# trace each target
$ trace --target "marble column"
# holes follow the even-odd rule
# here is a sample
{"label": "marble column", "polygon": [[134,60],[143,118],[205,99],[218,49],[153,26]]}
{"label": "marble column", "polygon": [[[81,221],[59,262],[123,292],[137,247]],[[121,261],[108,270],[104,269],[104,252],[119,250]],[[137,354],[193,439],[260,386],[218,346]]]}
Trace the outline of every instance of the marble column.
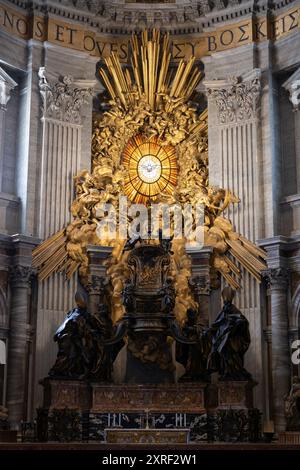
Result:
{"label": "marble column", "polygon": [[9,345],[8,352],[7,400],[9,422],[12,429],[19,429],[20,421],[26,419],[27,415],[27,391],[28,385],[27,380],[27,366],[28,362],[27,339],[27,331],[29,327],[29,299],[32,274],[32,268],[28,266],[15,265],[11,270],[10,276],[11,294],[10,323]]}
{"label": "marble column", "polygon": [[10,94],[13,89],[18,85],[0,66],[0,144],[0,194],[2,191],[3,180],[4,174],[3,175],[4,161],[4,153],[5,131],[5,118],[7,107],[8,102],[10,98]]}
{"label": "marble column", "polygon": [[284,411],[284,396],[289,392],[291,371],[291,361],[289,343],[288,308],[288,294],[289,274],[287,269],[282,266],[277,268],[271,268],[265,272],[265,276],[269,285],[271,309],[271,347],[272,355],[271,360],[273,400],[272,406],[273,418],[276,432],[284,431],[286,428],[286,419]]}
{"label": "marble column", "polygon": [[31,393],[32,382],[32,378],[34,371],[32,359],[32,350],[30,346],[34,341],[36,328],[36,313],[33,303],[36,293],[35,277],[31,266],[32,258],[32,251],[41,240],[32,237],[28,237],[24,235],[13,235],[11,238],[10,260],[9,285],[10,297],[9,308],[9,327],[7,344],[8,348],[7,377],[7,405],[9,416],[9,422],[12,428],[17,429],[22,419],[30,419],[33,401],[33,397]]}
{"label": "marble column", "polygon": [[263,335],[266,347],[265,352],[263,359],[265,362],[266,379],[265,380],[265,406],[264,421],[270,421],[274,414],[273,407],[273,391],[272,368],[272,327],[269,325],[263,329]]}

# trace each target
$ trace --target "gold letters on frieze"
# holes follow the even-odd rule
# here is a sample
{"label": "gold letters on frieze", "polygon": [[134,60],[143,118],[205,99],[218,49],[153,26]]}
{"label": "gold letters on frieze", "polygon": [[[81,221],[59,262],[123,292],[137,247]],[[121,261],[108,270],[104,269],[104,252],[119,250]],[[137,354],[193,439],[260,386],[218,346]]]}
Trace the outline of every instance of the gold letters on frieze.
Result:
{"label": "gold letters on frieze", "polygon": [[[300,26],[299,17],[300,7],[296,6],[278,15],[271,15],[267,12],[256,17],[251,16],[241,21],[232,23],[214,30],[205,31],[194,34],[177,35],[172,37],[170,52],[174,61],[186,59],[192,55],[199,59],[206,55],[252,43],[258,43],[268,40],[275,41],[298,30]],[[106,58],[113,52],[117,53],[121,62],[127,62],[130,45],[130,38],[123,35],[116,35],[112,38],[93,30],[87,30],[83,25],[67,22],[54,17],[43,17],[34,13],[30,15],[22,14],[20,11],[0,4],[0,29],[24,39],[34,39],[38,41],[44,41],[61,46],[85,52],[91,55]]]}

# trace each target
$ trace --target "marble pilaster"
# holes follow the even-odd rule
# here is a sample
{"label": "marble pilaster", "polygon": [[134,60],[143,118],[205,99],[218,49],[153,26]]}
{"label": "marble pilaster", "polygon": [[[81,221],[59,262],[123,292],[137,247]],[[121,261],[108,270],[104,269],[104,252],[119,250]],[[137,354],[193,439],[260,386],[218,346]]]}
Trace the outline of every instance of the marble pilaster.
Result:
{"label": "marble pilaster", "polygon": [[[295,194],[290,193],[290,195],[284,198],[281,202],[286,213],[286,217],[291,220],[293,230],[292,235],[300,234],[300,205],[299,201],[300,197],[299,195],[300,191],[300,111],[300,66],[282,85],[288,93],[289,99],[291,105],[288,109],[287,112],[291,114],[291,124],[289,129],[290,133],[289,138],[293,145],[293,151],[292,155],[293,157],[296,176],[295,179],[296,184],[294,190]],[[292,217],[289,217],[288,208],[290,208]],[[286,161],[286,155],[283,153],[283,161]],[[286,162],[285,166],[289,166]],[[293,187],[292,183],[289,187]]]}
{"label": "marble pilaster", "polygon": [[27,415],[27,401],[26,390],[28,385],[27,368],[28,355],[27,346],[27,333],[29,325],[29,300],[32,271],[31,267],[27,266],[16,265],[11,268],[11,278],[10,282],[12,293],[10,316],[10,329],[8,359],[7,394],[7,404],[9,421],[12,429],[19,429],[20,421],[26,419]]}
{"label": "marble pilaster", "polygon": [[[70,208],[73,197],[73,178],[80,168],[82,120],[81,115],[82,108],[91,98],[94,81],[79,80],[75,81],[71,76],[66,76],[56,82],[48,80],[45,67],[40,67],[39,72],[39,87],[42,100],[42,151],[41,184],[40,190],[41,198],[39,221],[39,236],[44,240],[68,224],[70,220]],[[56,274],[41,284],[40,289],[40,308],[44,310],[60,311],[64,312],[72,307],[76,288],[76,275],[72,278],[67,289],[64,288],[64,279],[60,274]]]}
{"label": "marble pilaster", "polygon": [[[72,75],[67,74],[58,79],[59,74],[47,72],[45,67],[40,67],[38,72],[40,101],[41,108],[40,117],[41,139],[41,163],[39,197],[40,202],[37,217],[37,230],[42,241],[68,225],[71,219],[70,208],[73,200],[74,192],[73,177],[81,170],[82,148],[83,115],[87,115],[92,122],[92,89],[95,84],[95,80],[75,80]],[[67,282],[63,273],[56,273],[48,279],[39,283],[38,296],[38,309],[36,350],[37,354],[35,375],[38,381],[46,375],[55,358],[57,348],[52,338],[56,328],[63,320],[66,313],[74,307],[74,299],[78,281],[76,274]],[[36,390],[37,402],[41,399],[41,391],[37,386]],[[64,67],[61,60],[60,66]]]}
{"label": "marble pilaster", "polygon": [[1,141],[0,150],[0,194],[2,190],[3,178],[4,154],[5,128],[5,116],[7,108],[7,105],[9,101],[11,91],[18,85],[0,66],[0,143]]}
{"label": "marble pilaster", "polygon": [[13,233],[17,226],[18,216],[18,198],[11,194],[6,193],[7,189],[5,187],[5,164],[8,160],[8,157],[5,153],[5,145],[7,141],[6,137],[8,129],[7,126],[7,106],[11,96],[11,92],[18,84],[0,67],[0,232],[9,233]]}
{"label": "marble pilaster", "polygon": [[[259,129],[261,94],[261,70],[257,68],[247,69],[244,60],[241,66],[242,75],[231,76],[230,71],[223,65],[218,74],[224,73],[222,78],[215,79],[217,68],[212,74],[213,64],[217,67],[217,58],[212,57],[208,65],[210,70],[209,79],[204,81],[208,102],[208,143],[210,184],[228,189],[241,199],[240,204],[229,205],[224,214],[233,224],[235,230],[255,243],[259,233],[261,205],[259,199],[258,161],[259,157]],[[263,385],[264,375],[261,362],[257,359],[262,356],[262,323],[259,284],[246,270],[242,269],[242,288],[237,293],[235,299],[236,305],[248,319],[250,326],[251,344],[246,356],[246,366],[252,373],[259,384],[254,391],[256,405],[261,407],[263,392]],[[248,49],[249,59],[248,67],[251,67],[250,56],[252,52]],[[237,60],[237,52],[234,59]]]}
{"label": "marble pilaster", "polygon": [[288,91],[289,95],[289,98],[292,105],[294,111],[298,111],[300,108],[300,67],[284,82],[283,87]]}
{"label": "marble pilaster", "polygon": [[[213,80],[205,81],[208,99],[209,153],[209,159],[210,183],[228,189],[241,198],[241,203],[229,206],[225,214],[231,221],[238,232],[252,241],[258,239],[259,213],[257,168],[258,140],[258,123],[261,85],[259,69],[255,69],[241,77],[234,77],[223,80]],[[258,307],[259,299],[258,284],[247,272],[243,270],[243,289],[238,292],[236,298],[237,306],[249,315]]]}

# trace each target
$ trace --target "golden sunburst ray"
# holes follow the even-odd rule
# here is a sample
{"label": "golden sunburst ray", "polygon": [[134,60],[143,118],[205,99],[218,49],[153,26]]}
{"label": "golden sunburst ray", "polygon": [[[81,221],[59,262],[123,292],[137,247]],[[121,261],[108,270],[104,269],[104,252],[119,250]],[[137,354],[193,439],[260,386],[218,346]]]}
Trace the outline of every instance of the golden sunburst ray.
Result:
{"label": "golden sunburst ray", "polygon": [[126,109],[136,101],[145,98],[152,111],[156,111],[160,107],[162,99],[169,98],[166,104],[165,111],[170,113],[177,103],[187,101],[194,91],[202,76],[202,72],[195,65],[195,57],[191,56],[187,61],[181,60],[175,72],[171,75],[170,61],[171,57],[169,35],[164,34],[162,45],[161,44],[159,31],[153,30],[152,37],[148,38],[148,32],[144,31],[141,35],[141,42],[136,34],[133,34],[130,42],[131,46],[131,62],[132,76],[127,68],[123,69],[120,60],[116,53],[112,53],[105,61],[107,69],[101,68],[99,72],[100,76],[104,83],[113,100],[119,99],[121,105]]}

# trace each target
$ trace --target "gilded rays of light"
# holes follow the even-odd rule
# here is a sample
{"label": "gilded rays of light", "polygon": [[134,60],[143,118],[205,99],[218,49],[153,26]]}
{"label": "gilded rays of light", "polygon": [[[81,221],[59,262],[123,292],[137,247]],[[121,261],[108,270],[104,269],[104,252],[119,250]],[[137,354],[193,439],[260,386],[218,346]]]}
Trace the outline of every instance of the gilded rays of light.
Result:
{"label": "gilded rays of light", "polygon": [[[127,175],[125,179],[124,192],[131,201],[138,203],[146,203],[150,200],[155,200],[160,193],[168,194],[172,194],[177,182],[177,172],[176,153],[175,148],[169,145],[165,146],[161,146],[157,137],[148,138],[142,135],[138,135],[130,139],[124,150],[122,161],[124,166],[127,170]],[[148,160],[156,165],[156,161],[160,166],[159,171],[152,173],[158,177],[152,182],[148,182],[144,180],[140,166],[142,159],[144,160],[146,156],[149,156]]]}
{"label": "gilded rays of light", "polygon": [[[138,36],[134,33],[131,39],[131,60],[132,72],[122,67],[118,55],[114,52],[104,61],[108,70],[100,69],[99,74],[111,96],[115,101],[117,98],[125,109],[136,100],[135,96],[137,91],[138,98],[145,97],[152,110],[157,110],[164,96],[168,95],[170,99],[166,106],[166,111],[171,112],[174,106],[174,100],[179,99],[183,102],[187,101],[193,92],[200,80],[202,75],[201,71],[195,65],[195,57],[190,57],[187,61],[181,60],[177,68],[174,73],[170,67],[171,56],[169,35],[165,34],[160,42],[160,32],[154,29],[151,33],[144,31],[141,34],[141,41],[139,41]],[[137,88],[133,93],[133,86]]]}

